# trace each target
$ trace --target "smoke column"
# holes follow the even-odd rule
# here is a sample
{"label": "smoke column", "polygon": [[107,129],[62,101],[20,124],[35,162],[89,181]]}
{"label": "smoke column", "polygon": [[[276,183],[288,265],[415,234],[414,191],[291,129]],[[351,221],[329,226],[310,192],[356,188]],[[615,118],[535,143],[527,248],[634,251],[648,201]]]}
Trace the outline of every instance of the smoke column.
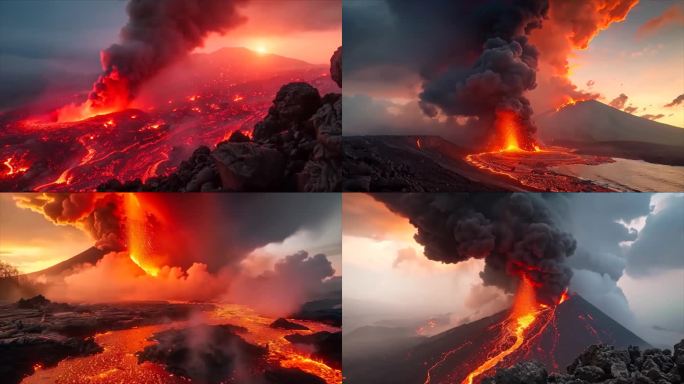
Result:
{"label": "smoke column", "polygon": [[[467,15],[467,21],[453,26],[453,31],[432,31],[449,34],[454,39],[443,43],[463,47],[459,52],[453,52],[422,68],[423,88],[420,98],[423,111],[433,117],[440,111],[449,116],[469,116],[478,118],[482,129],[490,135],[497,113],[515,112],[521,131],[521,148],[530,150],[534,147],[533,135],[536,130],[531,118],[533,112],[529,100],[522,94],[536,87],[536,75],[539,52],[528,40],[527,35],[533,30],[540,27],[548,9],[548,2],[544,0],[510,2],[493,1],[473,2],[453,2],[440,6],[442,12],[455,15]],[[475,62],[470,68],[464,65],[463,58],[471,58],[470,63]],[[469,43],[462,43],[463,38]]]}
{"label": "smoke column", "polygon": [[485,285],[495,285],[509,292],[514,290],[523,275],[532,281],[541,302],[556,303],[569,284],[573,272],[566,264],[566,259],[574,253],[576,246],[575,239],[556,225],[553,214],[543,197],[527,194],[373,194],[374,198],[383,203],[392,211],[408,219],[417,230],[415,240],[424,246],[424,253],[429,259],[445,263],[457,263],[471,258],[484,259],[485,267],[480,275]]}
{"label": "smoke column", "polygon": [[245,21],[237,12],[236,6],[244,4],[247,0],[131,0],[126,7],[130,19],[120,32],[121,42],[102,51],[101,60],[104,72],[95,84],[89,98],[92,109],[124,108],[134,97],[142,84],[171,63],[186,55],[201,44],[210,32],[223,33]]}

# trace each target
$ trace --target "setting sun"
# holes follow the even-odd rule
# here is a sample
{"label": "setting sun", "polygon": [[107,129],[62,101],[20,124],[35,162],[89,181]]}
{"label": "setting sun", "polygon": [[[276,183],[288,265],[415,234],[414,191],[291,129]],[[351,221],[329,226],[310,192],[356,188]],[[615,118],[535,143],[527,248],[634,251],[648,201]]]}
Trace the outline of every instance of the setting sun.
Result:
{"label": "setting sun", "polygon": [[259,45],[254,48],[254,51],[261,55],[268,53],[268,50],[266,46],[262,45]]}

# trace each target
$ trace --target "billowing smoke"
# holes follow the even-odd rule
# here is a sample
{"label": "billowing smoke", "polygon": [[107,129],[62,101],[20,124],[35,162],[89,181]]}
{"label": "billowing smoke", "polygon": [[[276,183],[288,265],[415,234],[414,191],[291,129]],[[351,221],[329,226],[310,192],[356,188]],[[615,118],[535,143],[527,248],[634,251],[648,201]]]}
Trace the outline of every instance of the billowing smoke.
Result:
{"label": "billowing smoke", "polygon": [[15,198],[19,206],[42,214],[54,223],[66,225],[73,225],[84,230],[92,236],[95,241],[95,246],[106,251],[115,251],[124,249],[125,244],[122,203],[121,197],[114,194],[66,193],[52,193],[50,194],[25,194],[19,195]]}
{"label": "billowing smoke", "polygon": [[[453,2],[447,11],[455,15],[466,15],[468,21],[464,23],[454,23],[454,33],[450,35],[454,40],[469,39],[472,47],[480,47],[479,56],[472,67],[465,67],[461,57],[470,57],[477,52],[453,52],[459,58],[445,57],[440,65],[422,68],[421,74],[424,78],[423,91],[420,96],[424,112],[434,117],[438,109],[448,116],[474,116],[479,118],[483,129],[492,129],[498,111],[511,111],[515,113],[522,129],[522,146],[531,150],[535,141],[532,136],[536,130],[531,118],[532,112],[529,101],[522,94],[536,87],[536,75],[539,52],[528,40],[526,35],[532,30],[540,27],[548,8],[547,0],[517,2]],[[453,31],[440,31],[447,34]]]}
{"label": "billowing smoke", "polygon": [[245,21],[236,8],[247,0],[131,0],[126,7],[130,19],[120,32],[121,43],[111,45],[100,54],[104,72],[97,81],[89,97],[93,108],[110,108],[114,106],[124,106],[134,97],[142,84],[170,64],[188,54],[195,48],[201,46],[209,33],[214,32],[223,33]]}
{"label": "billowing smoke", "polygon": [[238,278],[228,296],[231,301],[248,304],[262,313],[276,315],[286,313],[293,313],[301,303],[311,299],[316,294],[324,290],[324,280],[333,277],[335,270],[325,254],[318,254],[311,256],[306,251],[300,251],[276,262],[272,270],[268,270],[254,277],[242,275]]}
{"label": "billowing smoke", "polygon": [[417,230],[415,240],[424,246],[424,253],[429,259],[445,263],[458,263],[472,258],[485,259],[485,268],[480,275],[485,285],[497,286],[509,292],[514,291],[522,276],[529,278],[537,288],[538,300],[549,303],[555,303],[567,288],[573,273],[566,263],[566,259],[574,253],[576,245],[575,239],[557,225],[554,213],[541,195],[523,194],[465,194],[374,194],[374,198],[382,202],[392,211],[407,218]]}

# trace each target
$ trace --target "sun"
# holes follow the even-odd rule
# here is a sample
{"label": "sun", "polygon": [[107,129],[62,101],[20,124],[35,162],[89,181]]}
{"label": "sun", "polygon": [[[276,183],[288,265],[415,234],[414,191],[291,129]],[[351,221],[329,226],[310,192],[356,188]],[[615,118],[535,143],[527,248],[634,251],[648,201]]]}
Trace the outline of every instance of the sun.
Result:
{"label": "sun", "polygon": [[264,55],[269,52],[268,51],[267,47],[263,45],[259,45],[254,48],[254,49],[257,53],[261,55]]}

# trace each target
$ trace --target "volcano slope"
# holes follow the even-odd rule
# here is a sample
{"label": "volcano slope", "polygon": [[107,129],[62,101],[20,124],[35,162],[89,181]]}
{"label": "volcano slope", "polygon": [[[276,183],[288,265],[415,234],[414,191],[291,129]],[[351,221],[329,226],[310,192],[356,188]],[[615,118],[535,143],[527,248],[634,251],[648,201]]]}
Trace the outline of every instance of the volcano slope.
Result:
{"label": "volcano slope", "polygon": [[[399,351],[385,349],[373,356],[344,356],[345,376],[348,383],[460,383],[484,361],[496,354],[500,345],[510,345],[515,340],[500,340],[502,324],[509,315],[507,310],[494,315],[460,326],[426,339],[416,346]],[[496,369],[509,367],[519,362],[533,359],[539,361],[549,372],[559,372],[572,363],[574,358],[592,344],[610,344],[622,349],[631,345],[649,347],[647,343],[578,295],[574,295],[551,310],[545,318],[539,317],[526,334],[522,346],[480,377],[476,377],[473,383],[480,383],[485,376],[493,374]]]}

